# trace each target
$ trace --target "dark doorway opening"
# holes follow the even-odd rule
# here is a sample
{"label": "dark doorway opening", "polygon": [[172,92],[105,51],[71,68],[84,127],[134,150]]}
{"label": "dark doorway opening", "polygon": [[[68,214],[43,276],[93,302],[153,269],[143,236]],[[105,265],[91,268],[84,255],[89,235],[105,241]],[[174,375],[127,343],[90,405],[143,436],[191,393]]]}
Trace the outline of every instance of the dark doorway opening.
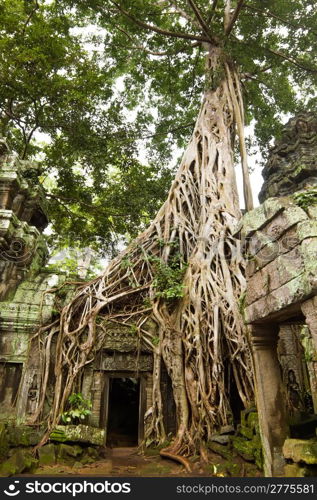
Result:
{"label": "dark doorway opening", "polygon": [[165,364],[163,364],[161,374],[161,389],[163,409],[163,419],[164,425],[167,435],[171,435],[175,436],[177,430],[176,413],[176,407],[173,392],[172,384],[171,379],[168,374],[166,369]]}
{"label": "dark doorway opening", "polygon": [[239,393],[233,372],[232,367],[227,360],[225,367],[226,368],[225,375],[225,382],[226,392],[228,396],[230,407],[232,412],[233,422],[231,422],[235,425],[239,424],[241,420],[241,411],[245,409],[244,405]]}
{"label": "dark doorway opening", "polygon": [[22,363],[6,363],[0,362],[0,402],[2,408],[12,408],[15,404],[20,382],[22,374]]}
{"label": "dark doorway opening", "polygon": [[139,409],[139,405],[140,383],[138,379],[132,378],[110,378],[109,385],[109,399],[108,414],[107,437],[107,446],[114,447],[121,447],[138,446]]}

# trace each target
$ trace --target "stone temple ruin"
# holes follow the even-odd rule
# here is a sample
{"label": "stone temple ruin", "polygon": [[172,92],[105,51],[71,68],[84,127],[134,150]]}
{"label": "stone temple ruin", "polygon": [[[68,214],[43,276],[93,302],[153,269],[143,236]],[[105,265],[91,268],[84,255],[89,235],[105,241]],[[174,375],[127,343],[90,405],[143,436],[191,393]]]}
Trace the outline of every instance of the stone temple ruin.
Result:
{"label": "stone temple ruin", "polygon": [[[265,181],[260,194],[261,205],[244,216],[240,226],[247,259],[246,273],[247,277],[247,287],[245,299],[245,321],[249,325],[255,371],[257,404],[264,456],[265,471],[267,475],[279,476],[285,474],[285,458],[289,463],[286,467],[286,474],[293,475],[317,474],[303,464],[311,465],[317,463],[317,439],[308,439],[316,437],[317,387],[317,210],[314,187],[317,183],[317,118],[312,114],[300,114],[286,125],[281,139],[271,151],[270,158],[263,172]],[[298,194],[303,189],[303,195]]]}
{"label": "stone temple ruin", "polygon": [[[51,321],[56,313],[56,306],[67,302],[72,295],[73,287],[64,287],[60,294],[48,290],[57,288],[65,282],[66,276],[62,273],[45,268],[48,258],[48,254],[42,233],[48,222],[43,194],[40,187],[34,180],[34,165],[20,160],[9,152],[6,143],[2,141],[0,155],[0,220],[1,244],[0,269],[1,275],[0,298],[0,421],[20,427],[27,433],[28,444],[36,444],[42,432],[35,433],[33,417],[38,404],[42,369],[38,340],[33,338],[40,325]],[[135,446],[143,440],[146,411],[152,406],[152,354],[148,347],[142,345],[139,351],[137,333],[121,325],[113,325],[104,345],[102,354],[85,370],[81,390],[83,396],[92,401],[92,410],[89,419],[89,436],[82,440],[97,445],[101,444]],[[171,385],[168,375],[164,371],[161,382],[163,387],[166,429],[172,434],[175,430],[175,412]],[[48,406],[52,398],[53,383],[46,394]],[[27,428],[28,424],[33,430],[30,437]],[[66,430],[71,433],[71,425]]]}
{"label": "stone temple ruin", "polygon": [[[245,249],[247,281],[246,293],[241,302],[253,355],[256,385],[256,396],[265,472],[269,476],[295,476],[316,475],[317,451],[317,207],[317,147],[317,121],[313,114],[298,114],[285,127],[282,138],[272,149],[263,174],[265,180],[260,196],[261,206],[244,215],[237,230]],[[42,233],[48,222],[44,196],[37,182],[37,167],[12,155],[3,140],[0,144],[0,444],[0,459],[5,455],[4,432],[12,445],[36,445],[42,432],[34,426],[34,416],[38,403],[42,369],[40,351],[34,333],[40,325],[53,319],[57,305],[66,304],[74,291],[71,285],[61,288],[62,292],[51,291],[66,282],[65,274],[45,268],[48,254]],[[138,350],[138,337],[127,327],[111,325],[111,333],[105,341],[102,352],[85,370],[80,389],[84,397],[92,400],[92,413],[78,436],[75,426],[56,426],[55,441],[80,441],[95,445],[134,446],[142,441],[146,424],[146,415],[152,404],[152,354],[145,344]],[[176,427],[174,401],[169,377],[164,371],[161,378],[165,424],[168,434],[174,434]],[[53,385],[46,394],[46,406],[51,405]],[[247,439],[246,431],[240,442]]]}

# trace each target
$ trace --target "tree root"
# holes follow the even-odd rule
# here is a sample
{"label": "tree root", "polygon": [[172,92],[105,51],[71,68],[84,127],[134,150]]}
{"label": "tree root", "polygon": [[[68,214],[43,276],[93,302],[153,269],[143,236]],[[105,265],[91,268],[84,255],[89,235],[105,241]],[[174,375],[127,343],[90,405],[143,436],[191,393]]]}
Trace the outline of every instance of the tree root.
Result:
{"label": "tree root", "polygon": [[188,473],[190,473],[192,472],[192,468],[190,463],[189,460],[182,456],[174,454],[168,451],[166,450],[168,449],[164,449],[160,450],[160,456],[164,458],[170,459],[179,463],[185,467]]}
{"label": "tree root", "polygon": [[[242,127],[242,113],[237,116],[241,102],[235,70],[223,62],[222,54],[215,49],[209,55],[209,69],[224,76],[216,90],[207,89],[191,140],[185,153],[166,201],[151,224],[135,241],[110,263],[101,276],[79,287],[72,301],[62,309],[58,326],[42,328],[39,334],[43,371],[38,408],[35,413],[38,419],[46,417],[48,422],[48,433],[57,424],[69,396],[74,389],[81,390],[79,382],[86,366],[92,363],[102,353],[106,337],[115,323],[129,329],[137,336],[138,348],[137,360],[143,346],[151,347],[154,355],[152,407],[146,413],[145,443],[162,443],[167,439],[164,427],[161,388],[161,367],[164,363],[171,381],[177,416],[179,440],[176,455],[168,450],[161,450],[161,455],[179,462],[189,471],[191,467],[187,459],[180,455],[205,454],[203,445],[220,426],[229,424],[232,413],[230,394],[237,391],[244,406],[254,399],[251,357],[244,325],[238,306],[245,289],[244,262],[235,230],[240,213],[234,170],[232,143],[237,120]],[[51,377],[55,377],[54,397],[50,416],[43,415],[45,397]],[[51,368],[52,345],[56,345],[54,375]],[[221,64],[225,65],[226,72],[218,71]]]}

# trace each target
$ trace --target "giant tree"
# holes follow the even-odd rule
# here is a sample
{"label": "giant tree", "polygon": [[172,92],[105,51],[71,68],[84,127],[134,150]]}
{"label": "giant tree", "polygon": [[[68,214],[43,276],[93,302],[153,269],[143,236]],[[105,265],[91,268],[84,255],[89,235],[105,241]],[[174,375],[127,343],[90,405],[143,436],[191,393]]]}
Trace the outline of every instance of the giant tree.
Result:
{"label": "giant tree", "polygon": [[136,108],[136,122],[150,123],[152,110],[156,107],[158,119],[152,145],[163,155],[168,141],[157,143],[159,132],[172,124],[178,139],[192,122],[194,111],[200,108],[189,142],[165,202],[148,228],[112,262],[101,276],[78,290],[73,301],[62,310],[60,320],[54,331],[58,336],[55,396],[51,417],[51,426],[55,423],[75,382],[84,367],[102,347],[103,340],[112,322],[125,323],[136,329],[142,341],[151,346],[154,356],[153,407],[147,417],[149,421],[146,442],[163,442],[166,437],[163,423],[160,375],[163,362],[171,378],[176,406],[178,427],[174,441],[165,453],[179,456],[199,453],[206,458],[206,443],[216,428],[232,419],[232,406],[238,395],[244,407],[253,399],[251,363],[246,333],[239,307],[245,284],[243,260],[234,230],[240,215],[234,170],[235,140],[237,135],[243,171],[246,209],[252,209],[252,197],[248,177],[244,131],[245,122],[253,119],[260,146],[266,144],[276,129],[278,113],[294,111],[309,95],[311,84],[316,81],[316,69],[311,60],[315,42],[313,2],[307,0],[288,2],[249,0],[181,0],[119,1],[90,0],[65,2],[104,28],[105,57],[110,59],[126,85],[122,93],[128,108]]}

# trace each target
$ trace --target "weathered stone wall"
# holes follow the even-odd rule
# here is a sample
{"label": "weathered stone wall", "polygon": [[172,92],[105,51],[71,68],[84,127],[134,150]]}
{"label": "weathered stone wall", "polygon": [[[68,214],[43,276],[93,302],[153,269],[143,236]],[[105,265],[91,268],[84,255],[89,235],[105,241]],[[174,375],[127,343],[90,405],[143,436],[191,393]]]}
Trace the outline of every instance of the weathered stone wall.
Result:
{"label": "weathered stone wall", "polygon": [[287,196],[299,190],[304,189],[309,186],[317,184],[317,166],[316,162],[317,150],[317,119],[315,113],[307,113],[303,112],[298,114],[287,123],[284,127],[281,139],[276,142],[275,146],[271,149],[269,159],[262,172],[264,178],[264,182],[258,199],[262,202],[271,197]]}
{"label": "weathered stone wall", "polygon": [[48,256],[47,248],[41,234],[48,222],[46,214],[46,206],[43,189],[35,181],[39,168],[37,164],[19,160],[17,156],[11,153],[4,140],[0,138],[0,300],[6,297],[10,291],[15,289],[18,283],[29,274],[36,274],[45,263]]}
{"label": "weathered stone wall", "polygon": [[257,208],[244,216],[241,226],[243,243],[247,260],[246,270],[247,280],[247,289],[245,301],[246,307],[246,321],[251,323],[275,316],[289,306],[300,311],[300,303],[317,292],[317,261],[315,257],[317,253],[317,207],[312,207],[304,210],[297,205],[292,197],[285,198],[270,198]]}
{"label": "weathered stone wall", "polygon": [[31,341],[32,337],[42,322],[51,320],[54,313],[54,294],[45,292],[51,288],[53,283],[57,285],[65,281],[65,276],[43,272],[37,276],[24,281],[19,285],[11,300],[0,302],[0,366],[7,367],[2,369],[7,370],[9,366],[16,367],[18,382],[18,390],[15,397],[9,401],[8,397],[2,402],[0,412],[0,419],[5,420],[9,418],[14,420],[18,417],[21,421],[32,415],[36,408],[39,392],[39,385],[41,378],[41,366],[37,340]]}
{"label": "weathered stone wall", "polygon": [[[66,280],[65,275],[48,273],[44,268],[48,255],[41,233],[47,224],[45,200],[40,186],[35,183],[40,172],[38,166],[18,159],[16,155],[12,154],[4,140],[0,139],[0,379],[0,421],[29,422],[37,408],[42,371],[41,358],[37,338],[32,339],[39,326],[52,320],[56,311],[56,300],[60,304],[70,299],[72,288],[61,299],[56,293],[47,291],[59,286]],[[152,361],[152,355],[148,347],[142,344],[134,331],[129,327],[115,323],[103,325],[109,332],[105,340],[103,352],[85,372],[82,381],[82,393],[93,402],[91,424],[97,426],[103,425],[102,418],[104,407],[106,377],[122,373],[129,373],[133,376],[141,374],[146,383],[146,395],[145,410],[150,402]],[[46,406],[53,396],[53,358],[52,360],[51,380],[47,391]]]}
{"label": "weathered stone wall", "polygon": [[[317,185],[317,118],[311,113],[301,113],[286,124],[282,138],[273,148],[263,174],[265,181],[259,197],[263,204],[246,214],[239,226],[246,263],[247,288],[245,296],[241,297],[241,306],[244,310],[244,319],[249,326],[250,340],[252,345],[255,374],[256,394],[264,458],[265,475],[284,475],[285,459],[292,459],[287,447],[283,449],[284,441],[294,432],[298,433],[314,431],[316,423],[312,413],[316,406],[316,384],[315,363],[317,347],[317,203],[316,188],[303,191]],[[310,333],[305,340],[302,334],[305,321]]]}

